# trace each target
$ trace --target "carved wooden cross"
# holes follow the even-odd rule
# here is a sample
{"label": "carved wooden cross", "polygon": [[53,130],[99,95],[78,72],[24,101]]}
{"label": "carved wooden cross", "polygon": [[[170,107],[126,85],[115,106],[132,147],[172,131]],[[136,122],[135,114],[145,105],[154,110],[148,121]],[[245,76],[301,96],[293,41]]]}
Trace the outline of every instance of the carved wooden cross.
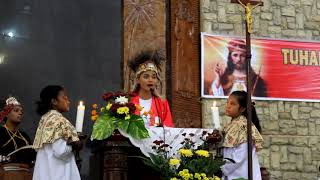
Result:
{"label": "carved wooden cross", "polygon": [[251,36],[250,38],[252,27],[252,10],[258,6],[263,6],[263,2],[259,1],[245,0],[231,0],[231,3],[237,3],[241,5],[245,8],[246,18],[246,50],[247,70],[246,78],[247,80],[247,94],[248,92],[247,101],[247,133],[248,153],[248,178],[249,180],[253,180],[252,167],[252,116],[252,111],[251,96],[254,91],[252,88],[252,84],[250,76],[251,72],[250,73],[251,61]]}

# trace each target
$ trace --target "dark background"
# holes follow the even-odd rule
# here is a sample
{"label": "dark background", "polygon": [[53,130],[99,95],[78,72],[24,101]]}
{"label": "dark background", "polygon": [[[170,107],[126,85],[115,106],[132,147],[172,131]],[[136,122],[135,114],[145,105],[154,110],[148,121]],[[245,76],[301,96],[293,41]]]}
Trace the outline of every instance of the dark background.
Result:
{"label": "dark background", "polygon": [[[86,107],[84,133],[90,135],[92,127],[90,118],[91,104],[96,103],[101,103],[102,92],[119,90],[122,84],[121,69],[122,23],[121,16],[122,4],[121,0],[0,0],[0,28],[1,32],[0,39],[0,97],[11,95],[17,97],[24,107],[25,115],[21,127],[33,138],[40,118],[35,111],[35,102],[39,99],[39,95],[42,88],[50,84],[56,84],[63,85],[66,89],[71,102],[70,111],[64,115],[75,125],[76,108],[79,101],[84,100]],[[89,169],[89,159],[90,150],[87,146],[82,153],[84,159],[81,172],[84,179],[88,179]],[[13,32],[13,37],[8,36],[8,32]]]}

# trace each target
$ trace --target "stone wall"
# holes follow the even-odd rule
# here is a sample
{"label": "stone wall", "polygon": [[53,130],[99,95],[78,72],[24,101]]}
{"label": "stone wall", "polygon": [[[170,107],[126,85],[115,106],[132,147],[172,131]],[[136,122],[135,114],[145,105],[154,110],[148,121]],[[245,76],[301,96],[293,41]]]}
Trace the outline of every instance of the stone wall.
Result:
{"label": "stone wall", "polygon": [[[263,131],[263,136],[265,140],[264,148],[259,154],[261,165],[267,167],[271,173],[271,180],[277,180],[295,179],[298,180],[317,180],[320,176],[319,172],[320,160],[320,103],[308,102],[272,101],[256,101],[256,107]],[[262,37],[282,39],[320,40],[319,32],[320,28],[320,0],[263,0],[264,6],[255,9],[253,15],[254,24],[252,37]],[[240,5],[230,3],[230,0],[201,0],[201,30],[206,33],[229,35],[244,36],[244,10]],[[212,104],[213,99],[202,99],[203,119],[203,127],[212,127],[212,121],[210,107]],[[230,120],[224,113],[226,99],[214,99],[219,107],[220,116],[224,124]]]}

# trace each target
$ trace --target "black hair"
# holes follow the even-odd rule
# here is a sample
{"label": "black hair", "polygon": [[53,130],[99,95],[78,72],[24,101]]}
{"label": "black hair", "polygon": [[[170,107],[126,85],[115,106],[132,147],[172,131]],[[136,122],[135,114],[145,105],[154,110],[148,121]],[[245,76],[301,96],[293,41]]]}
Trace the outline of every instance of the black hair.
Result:
{"label": "black hair", "polygon": [[43,115],[49,111],[49,110],[53,109],[52,103],[52,99],[57,99],[58,96],[60,91],[63,91],[64,89],[62,86],[58,85],[49,85],[47,86],[41,90],[40,96],[40,100],[38,101],[37,102],[37,110],[36,110],[39,115]]}
{"label": "black hair", "polygon": [[162,61],[164,61],[165,60],[164,55],[160,52],[162,51],[143,51],[132,59],[131,60],[130,59],[128,64],[131,69],[135,72],[138,70],[139,65],[148,61],[150,61],[154,63],[157,67],[160,71],[161,70],[160,68]]}
{"label": "black hair", "polygon": [[[240,106],[240,108],[245,108],[245,111],[241,114],[247,118],[248,117],[247,108],[247,92],[243,91],[235,91],[231,93],[230,96],[234,96],[237,100]],[[260,133],[261,131],[261,127],[259,121],[259,119],[256,112],[255,106],[251,103],[252,109],[252,122],[258,130]]]}
{"label": "black hair", "polygon": [[260,167],[260,170],[267,170],[267,168],[265,167]]}

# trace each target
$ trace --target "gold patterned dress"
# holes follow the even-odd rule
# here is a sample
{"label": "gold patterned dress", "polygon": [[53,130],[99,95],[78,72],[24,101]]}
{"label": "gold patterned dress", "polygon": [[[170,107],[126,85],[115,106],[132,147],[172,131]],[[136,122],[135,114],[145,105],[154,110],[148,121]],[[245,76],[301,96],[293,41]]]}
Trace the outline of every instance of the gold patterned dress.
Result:
{"label": "gold patterned dress", "polygon": [[33,145],[37,151],[37,155],[36,160],[33,177],[33,180],[44,180],[42,179],[51,180],[80,180],[80,174],[76,164],[74,155],[72,151],[72,147],[66,143],[69,141],[79,141],[76,130],[72,124],[59,112],[55,110],[51,110],[42,116],[38,127]]}
{"label": "gold patterned dress", "polygon": [[[247,171],[248,173],[248,159],[247,152],[248,154],[247,143],[247,120],[244,116],[240,116],[234,119],[228,124],[223,128],[224,138],[223,145],[224,149],[223,150],[224,158],[234,159],[235,163],[227,162],[221,169],[223,173],[222,180],[230,180],[240,178],[248,178]],[[262,149],[263,138],[255,126],[253,124],[252,128],[252,132],[253,146],[252,152],[253,172],[253,180],[261,180],[260,167],[258,157],[256,152]]]}

